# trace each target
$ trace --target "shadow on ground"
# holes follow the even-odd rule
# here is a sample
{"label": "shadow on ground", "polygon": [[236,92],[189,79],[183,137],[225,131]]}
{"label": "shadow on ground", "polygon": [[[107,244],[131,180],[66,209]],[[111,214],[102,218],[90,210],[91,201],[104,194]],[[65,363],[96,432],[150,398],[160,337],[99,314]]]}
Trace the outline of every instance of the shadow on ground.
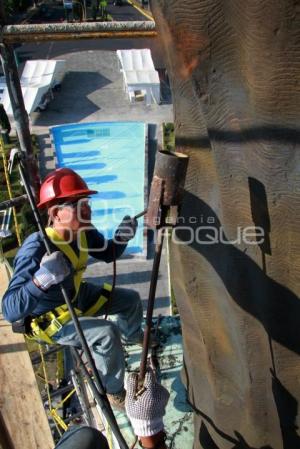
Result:
{"label": "shadow on ground", "polygon": [[68,72],[62,81],[61,90],[63,94],[63,101],[60,100],[62,96],[59,91],[55,93],[55,97],[49,104],[46,110],[32,117],[35,126],[53,126],[58,124],[78,122],[100,109],[99,107],[89,100],[88,95],[110,84],[112,81],[98,73],[94,72],[77,72]]}

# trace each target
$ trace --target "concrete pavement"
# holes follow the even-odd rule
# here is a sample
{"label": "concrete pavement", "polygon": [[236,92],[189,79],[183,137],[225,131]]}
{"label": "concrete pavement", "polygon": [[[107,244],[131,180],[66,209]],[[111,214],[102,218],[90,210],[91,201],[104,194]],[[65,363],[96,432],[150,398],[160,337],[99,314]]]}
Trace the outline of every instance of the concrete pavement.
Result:
{"label": "concrete pavement", "polygon": [[[26,13],[22,14],[15,18],[19,23],[47,23],[62,22],[66,20],[65,16],[65,12],[62,1],[58,0],[43,0],[38,2],[36,7],[31,7]],[[124,1],[122,6],[115,6],[113,0],[108,1],[107,11],[110,18],[114,21],[128,21],[132,20],[139,21],[150,20],[152,16],[147,17],[142,13],[143,9],[136,1],[137,8],[131,5],[125,0]],[[92,21],[92,9],[90,1],[86,1],[87,19],[88,21]],[[100,13],[98,13],[97,20],[101,20]],[[146,8],[144,12],[148,15]]]}
{"label": "concrete pavement", "polygon": [[[107,50],[99,50],[94,47],[88,50],[67,52],[58,54],[54,43],[51,48],[48,44],[37,44],[39,53],[49,58],[49,48],[56,53],[57,58],[66,60],[66,69],[60,92],[54,93],[54,99],[50,103],[45,111],[31,114],[32,132],[38,136],[41,150],[40,159],[41,171],[43,175],[55,167],[55,154],[49,136],[49,127],[57,124],[97,121],[142,121],[151,124],[148,149],[148,158],[149,164],[145,179],[145,184],[151,176],[157,143],[161,141],[161,124],[165,121],[173,121],[173,110],[168,89],[164,90],[165,100],[161,105],[153,105],[147,106],[142,103],[130,104],[123,88],[122,76],[119,69],[115,51]],[[117,285],[138,290],[141,296],[145,310],[147,301],[152,265],[153,244],[148,241],[148,258],[135,257],[128,259],[120,259],[117,264]],[[155,314],[169,315],[170,310],[170,295],[167,258],[167,252],[164,248],[157,291]],[[112,266],[97,262],[91,264],[87,270],[87,277],[92,281],[98,283],[111,280]],[[24,45],[18,50],[19,56],[28,55],[29,47]],[[70,43],[76,47],[77,43]]]}

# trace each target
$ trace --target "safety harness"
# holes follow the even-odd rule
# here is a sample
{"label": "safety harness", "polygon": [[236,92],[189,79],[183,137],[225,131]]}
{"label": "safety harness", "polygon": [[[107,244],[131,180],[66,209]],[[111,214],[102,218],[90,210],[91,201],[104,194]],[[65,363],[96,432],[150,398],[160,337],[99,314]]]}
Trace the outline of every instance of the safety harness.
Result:
{"label": "safety harness", "polygon": [[[31,329],[31,333],[28,337],[43,341],[49,344],[56,343],[52,338],[63,326],[71,320],[71,315],[66,304],[64,304],[38,317],[33,318],[30,323]],[[82,281],[83,274],[87,266],[88,252],[87,240],[84,232],[80,232],[80,242],[79,255],[77,256],[75,252],[69,244],[67,244],[53,228],[49,227],[45,229],[48,237],[51,241],[71,262],[74,272],[74,282],[75,294],[71,301],[74,303],[77,297]],[[98,299],[87,311],[83,312],[75,307],[74,310],[77,316],[94,316],[100,309],[111,297],[112,287],[110,284],[104,283],[100,295]]]}

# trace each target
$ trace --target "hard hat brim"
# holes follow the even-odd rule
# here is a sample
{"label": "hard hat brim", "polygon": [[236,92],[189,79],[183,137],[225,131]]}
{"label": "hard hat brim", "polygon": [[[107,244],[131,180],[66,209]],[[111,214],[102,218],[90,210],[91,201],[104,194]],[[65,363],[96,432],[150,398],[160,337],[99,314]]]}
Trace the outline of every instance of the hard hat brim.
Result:
{"label": "hard hat brim", "polygon": [[98,191],[87,189],[83,189],[72,193],[72,195],[59,195],[54,199],[46,201],[42,201],[37,204],[37,207],[40,208],[46,207],[51,205],[52,207],[58,200],[67,199],[71,199],[78,198],[86,196],[93,195],[98,193]]}

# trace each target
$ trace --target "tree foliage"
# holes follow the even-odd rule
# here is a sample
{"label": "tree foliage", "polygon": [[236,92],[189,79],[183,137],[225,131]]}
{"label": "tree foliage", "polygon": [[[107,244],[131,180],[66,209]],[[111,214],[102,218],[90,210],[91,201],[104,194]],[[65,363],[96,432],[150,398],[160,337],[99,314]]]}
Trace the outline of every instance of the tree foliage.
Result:
{"label": "tree foliage", "polygon": [[7,17],[11,17],[15,14],[21,12],[26,11],[27,8],[32,5],[32,0],[3,0],[4,8],[5,14],[6,12]]}

